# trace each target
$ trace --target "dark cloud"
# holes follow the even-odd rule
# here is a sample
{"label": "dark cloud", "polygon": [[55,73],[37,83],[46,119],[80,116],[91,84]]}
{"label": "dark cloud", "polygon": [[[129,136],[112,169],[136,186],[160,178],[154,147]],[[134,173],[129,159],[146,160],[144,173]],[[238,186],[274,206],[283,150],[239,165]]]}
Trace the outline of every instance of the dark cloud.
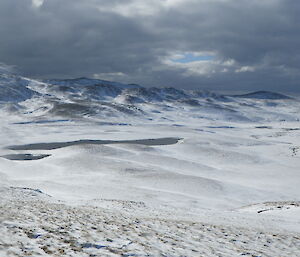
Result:
{"label": "dark cloud", "polygon": [[[127,82],[141,83],[145,85],[172,86],[184,88],[204,88],[214,90],[255,90],[259,89],[283,91],[300,91],[299,83],[300,73],[300,15],[300,2],[292,0],[254,0],[250,1],[218,0],[167,0],[163,1],[159,0],[46,0],[40,7],[34,6],[32,0],[0,0],[0,61],[9,65],[16,65],[24,75],[44,78],[59,77],[97,76]],[[183,53],[206,54],[213,56],[213,60],[183,64],[172,62],[174,55]]]}

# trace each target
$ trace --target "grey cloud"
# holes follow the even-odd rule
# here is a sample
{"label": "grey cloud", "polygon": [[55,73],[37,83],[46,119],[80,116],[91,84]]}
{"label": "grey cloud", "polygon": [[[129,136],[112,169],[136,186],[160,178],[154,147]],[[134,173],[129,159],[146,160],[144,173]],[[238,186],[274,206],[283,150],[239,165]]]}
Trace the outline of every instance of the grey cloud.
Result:
{"label": "grey cloud", "polygon": [[[0,61],[17,67],[24,75],[44,78],[90,76],[97,74],[125,74],[123,82],[132,82],[147,85],[170,86],[185,88],[204,88],[212,90],[256,90],[261,89],[283,91],[300,91],[298,82],[300,77],[300,36],[298,32],[300,25],[300,2],[291,0],[239,1],[229,0],[225,1],[187,0],[180,5],[157,8],[151,15],[136,14],[132,15],[124,15],[115,11],[117,5],[135,4],[135,0],[88,0],[84,1],[74,0],[46,0],[40,8],[33,8],[30,0],[0,0]],[[190,73],[187,65],[169,65],[166,61],[174,52],[208,52],[216,53],[215,59],[221,63],[232,59],[235,64],[224,72],[217,67],[210,74]],[[242,67],[250,67],[254,71],[235,72]],[[139,3],[148,2],[147,0],[140,0]]]}

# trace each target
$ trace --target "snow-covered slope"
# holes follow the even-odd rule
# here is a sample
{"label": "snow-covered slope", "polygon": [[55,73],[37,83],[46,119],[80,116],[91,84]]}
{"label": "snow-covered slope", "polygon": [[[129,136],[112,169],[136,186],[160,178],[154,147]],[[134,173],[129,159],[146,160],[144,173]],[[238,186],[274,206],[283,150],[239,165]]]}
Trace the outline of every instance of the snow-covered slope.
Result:
{"label": "snow-covered slope", "polygon": [[205,91],[189,91],[170,88],[145,88],[140,86],[88,79],[38,81],[11,75],[2,75],[0,90],[1,141],[0,146],[0,256],[50,255],[65,256],[270,256],[297,256],[299,247],[300,219],[299,189],[300,173],[300,103],[296,98],[274,97],[264,93],[264,97],[233,97]]}
{"label": "snow-covered slope", "polygon": [[11,75],[0,74],[0,103],[16,103],[21,102],[34,97],[35,96],[39,94],[29,88],[28,87],[29,81],[24,78]]}

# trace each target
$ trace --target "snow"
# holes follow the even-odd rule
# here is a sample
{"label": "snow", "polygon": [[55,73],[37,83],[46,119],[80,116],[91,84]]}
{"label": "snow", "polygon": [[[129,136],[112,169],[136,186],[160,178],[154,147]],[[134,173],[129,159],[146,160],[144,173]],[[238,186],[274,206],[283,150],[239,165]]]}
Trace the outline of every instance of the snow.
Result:
{"label": "snow", "polygon": [[[0,111],[1,122],[0,173],[0,256],[217,256],[299,256],[300,242],[300,205],[299,201],[300,161],[300,102],[296,99],[262,99],[230,97],[208,92],[194,92],[181,90],[119,86],[117,83],[84,79],[46,81],[42,82],[6,74],[0,85],[7,90],[14,82],[23,97],[8,95],[1,104]],[[97,89],[93,98],[88,90],[91,86]],[[68,90],[62,91],[60,86],[67,86]]]}

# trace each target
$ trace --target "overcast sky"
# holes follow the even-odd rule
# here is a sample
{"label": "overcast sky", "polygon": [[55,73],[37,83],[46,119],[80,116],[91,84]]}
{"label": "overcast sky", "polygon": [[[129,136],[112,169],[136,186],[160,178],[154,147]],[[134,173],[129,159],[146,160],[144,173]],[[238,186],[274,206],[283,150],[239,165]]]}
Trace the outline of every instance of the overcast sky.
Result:
{"label": "overcast sky", "polygon": [[194,88],[226,91],[262,90],[285,91],[300,91],[300,1],[296,0],[43,0],[0,0],[0,62],[15,66],[23,75],[40,78],[65,78],[85,76],[130,83],[138,83],[148,86],[174,86],[178,88]]}

